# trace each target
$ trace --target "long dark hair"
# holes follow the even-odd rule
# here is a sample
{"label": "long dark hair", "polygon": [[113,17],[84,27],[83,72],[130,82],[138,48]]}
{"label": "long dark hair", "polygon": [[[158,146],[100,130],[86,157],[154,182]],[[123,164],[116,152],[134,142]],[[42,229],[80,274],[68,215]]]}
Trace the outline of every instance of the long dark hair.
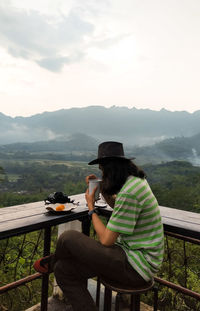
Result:
{"label": "long dark hair", "polygon": [[132,175],[143,179],[147,176],[146,175],[143,170],[136,166],[131,160],[118,158],[114,158],[110,159],[104,159],[104,160],[100,162],[99,167],[102,171],[102,179],[101,188],[102,194],[109,195],[117,194],[120,190],[129,176]]}

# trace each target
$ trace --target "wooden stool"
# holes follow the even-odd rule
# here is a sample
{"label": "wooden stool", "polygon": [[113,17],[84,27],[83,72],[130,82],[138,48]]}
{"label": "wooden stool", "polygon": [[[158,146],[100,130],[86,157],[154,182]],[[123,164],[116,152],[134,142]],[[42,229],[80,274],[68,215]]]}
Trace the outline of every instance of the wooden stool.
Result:
{"label": "wooden stool", "polygon": [[130,311],[140,311],[140,294],[146,293],[148,291],[153,288],[154,284],[154,280],[148,283],[142,287],[133,288],[129,287],[123,287],[123,288],[119,285],[113,283],[109,281],[101,279],[98,278],[97,283],[97,290],[96,303],[99,308],[100,294],[100,287],[101,283],[105,286],[104,297],[104,311],[111,311],[112,299],[112,291],[118,292],[117,293],[115,301],[115,311],[120,311],[119,307],[120,297],[121,294],[126,294],[131,295],[131,298]]}

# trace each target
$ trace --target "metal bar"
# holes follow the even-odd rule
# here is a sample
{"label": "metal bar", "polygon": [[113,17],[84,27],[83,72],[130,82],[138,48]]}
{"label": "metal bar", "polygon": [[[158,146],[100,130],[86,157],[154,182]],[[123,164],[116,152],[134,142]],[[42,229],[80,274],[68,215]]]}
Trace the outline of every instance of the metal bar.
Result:
{"label": "metal bar", "polygon": [[171,225],[163,223],[164,227],[164,231],[167,232],[171,232],[175,234],[176,234],[178,231],[181,236],[189,237],[193,239],[196,239],[198,242],[199,238],[200,232],[196,230],[192,230],[192,223],[191,226],[191,230],[187,228],[181,227],[180,226],[178,227],[175,225]]}
{"label": "metal bar", "polygon": [[16,288],[25,284],[41,277],[41,274],[40,273],[36,273],[32,275],[28,275],[30,276],[24,278],[11,283],[7,284],[4,286],[0,287],[0,294],[2,294],[8,291]]}
{"label": "metal bar", "polygon": [[105,286],[104,293],[104,304],[103,311],[111,311],[112,297],[112,291],[108,288]]}
{"label": "metal bar", "polygon": [[100,298],[100,296],[101,284],[100,279],[98,276],[97,281],[96,296],[96,305],[99,309]]}
{"label": "metal bar", "polygon": [[154,304],[153,308],[154,306],[153,311],[157,311],[158,309],[158,288],[155,284],[153,288],[154,294]]}
{"label": "metal bar", "polygon": [[[42,278],[42,287],[41,304],[41,311],[47,311],[48,303],[48,290],[49,276],[48,274],[44,274]],[[44,248],[43,255],[46,256],[50,254],[51,236],[51,227],[46,227],[44,233]]]}
{"label": "metal bar", "polygon": [[115,311],[120,311],[120,308],[119,310],[120,306],[120,302],[121,294],[119,293],[116,294],[115,303]]}
{"label": "metal bar", "polygon": [[188,289],[176,284],[165,280],[155,276],[154,279],[157,282],[163,285],[173,289],[184,294],[194,298],[198,300],[200,300],[200,293],[198,293]]}
{"label": "metal bar", "polygon": [[193,238],[185,236],[175,233],[170,232],[168,231],[164,231],[165,234],[172,237],[182,240],[193,243],[194,244],[200,245],[200,240],[198,239]]}
{"label": "metal bar", "polygon": [[87,216],[83,218],[82,221],[82,231],[85,235],[90,236],[90,234],[91,220],[89,216]]}

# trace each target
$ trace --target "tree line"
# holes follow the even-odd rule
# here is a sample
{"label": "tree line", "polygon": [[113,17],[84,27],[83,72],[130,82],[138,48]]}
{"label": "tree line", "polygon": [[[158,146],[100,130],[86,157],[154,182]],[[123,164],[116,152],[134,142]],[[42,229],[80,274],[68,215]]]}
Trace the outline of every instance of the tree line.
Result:
{"label": "tree line", "polygon": [[[13,161],[4,160],[0,172],[0,206],[7,206],[42,200],[47,195],[52,192],[58,191],[62,191],[68,195],[86,192],[85,176],[89,174],[93,173],[100,177],[100,173],[97,166],[88,166],[86,162],[39,160],[17,160]],[[160,205],[196,212],[200,212],[200,167],[194,167],[191,163],[183,161],[173,161],[156,165],[148,164],[144,165],[143,168],[153,191],[157,198]]]}

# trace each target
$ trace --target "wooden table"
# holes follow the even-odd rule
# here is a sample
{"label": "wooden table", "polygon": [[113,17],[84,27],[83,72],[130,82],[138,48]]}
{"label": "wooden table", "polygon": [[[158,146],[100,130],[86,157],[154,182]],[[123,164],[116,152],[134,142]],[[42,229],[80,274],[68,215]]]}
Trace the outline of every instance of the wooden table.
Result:
{"label": "wooden table", "polygon": [[[84,233],[89,235],[90,221],[88,217],[88,209],[86,206],[85,198],[83,194],[81,195],[70,196],[70,198],[80,203],[73,211],[67,214],[58,215],[51,215],[46,211],[46,207],[43,201],[41,202],[30,203],[21,205],[2,208],[0,208],[0,240],[7,238],[23,234],[30,232],[39,230],[44,229],[44,237],[43,256],[47,256],[50,252],[51,236],[51,227],[64,223],[69,222],[76,220],[82,221],[82,229]],[[47,274],[42,277],[42,286],[41,309],[43,311],[47,311],[48,293],[48,284],[49,278]],[[1,288],[3,293],[5,289]]]}
{"label": "wooden table", "polygon": [[[86,206],[84,193],[79,195],[69,196],[77,202],[81,203],[74,211],[69,214],[63,215],[49,215],[46,211],[45,205],[43,201],[15,206],[0,208],[0,239],[2,239],[37,230],[44,229],[67,222],[75,220],[81,220],[87,216],[88,210]],[[185,235],[189,237],[200,239],[200,214],[162,206],[160,206],[161,215],[165,230]],[[100,215],[111,216],[112,209],[109,207],[100,209]]]}
{"label": "wooden table", "polygon": [[68,214],[62,215],[51,215],[46,211],[46,207],[44,201],[8,207],[0,208],[0,239],[2,239],[22,234],[29,232],[47,228],[67,222],[75,220],[80,220],[87,215],[88,210],[86,206],[84,196],[82,195],[77,195],[69,197],[72,198],[77,202],[80,202],[80,205],[76,207],[74,211]]}

